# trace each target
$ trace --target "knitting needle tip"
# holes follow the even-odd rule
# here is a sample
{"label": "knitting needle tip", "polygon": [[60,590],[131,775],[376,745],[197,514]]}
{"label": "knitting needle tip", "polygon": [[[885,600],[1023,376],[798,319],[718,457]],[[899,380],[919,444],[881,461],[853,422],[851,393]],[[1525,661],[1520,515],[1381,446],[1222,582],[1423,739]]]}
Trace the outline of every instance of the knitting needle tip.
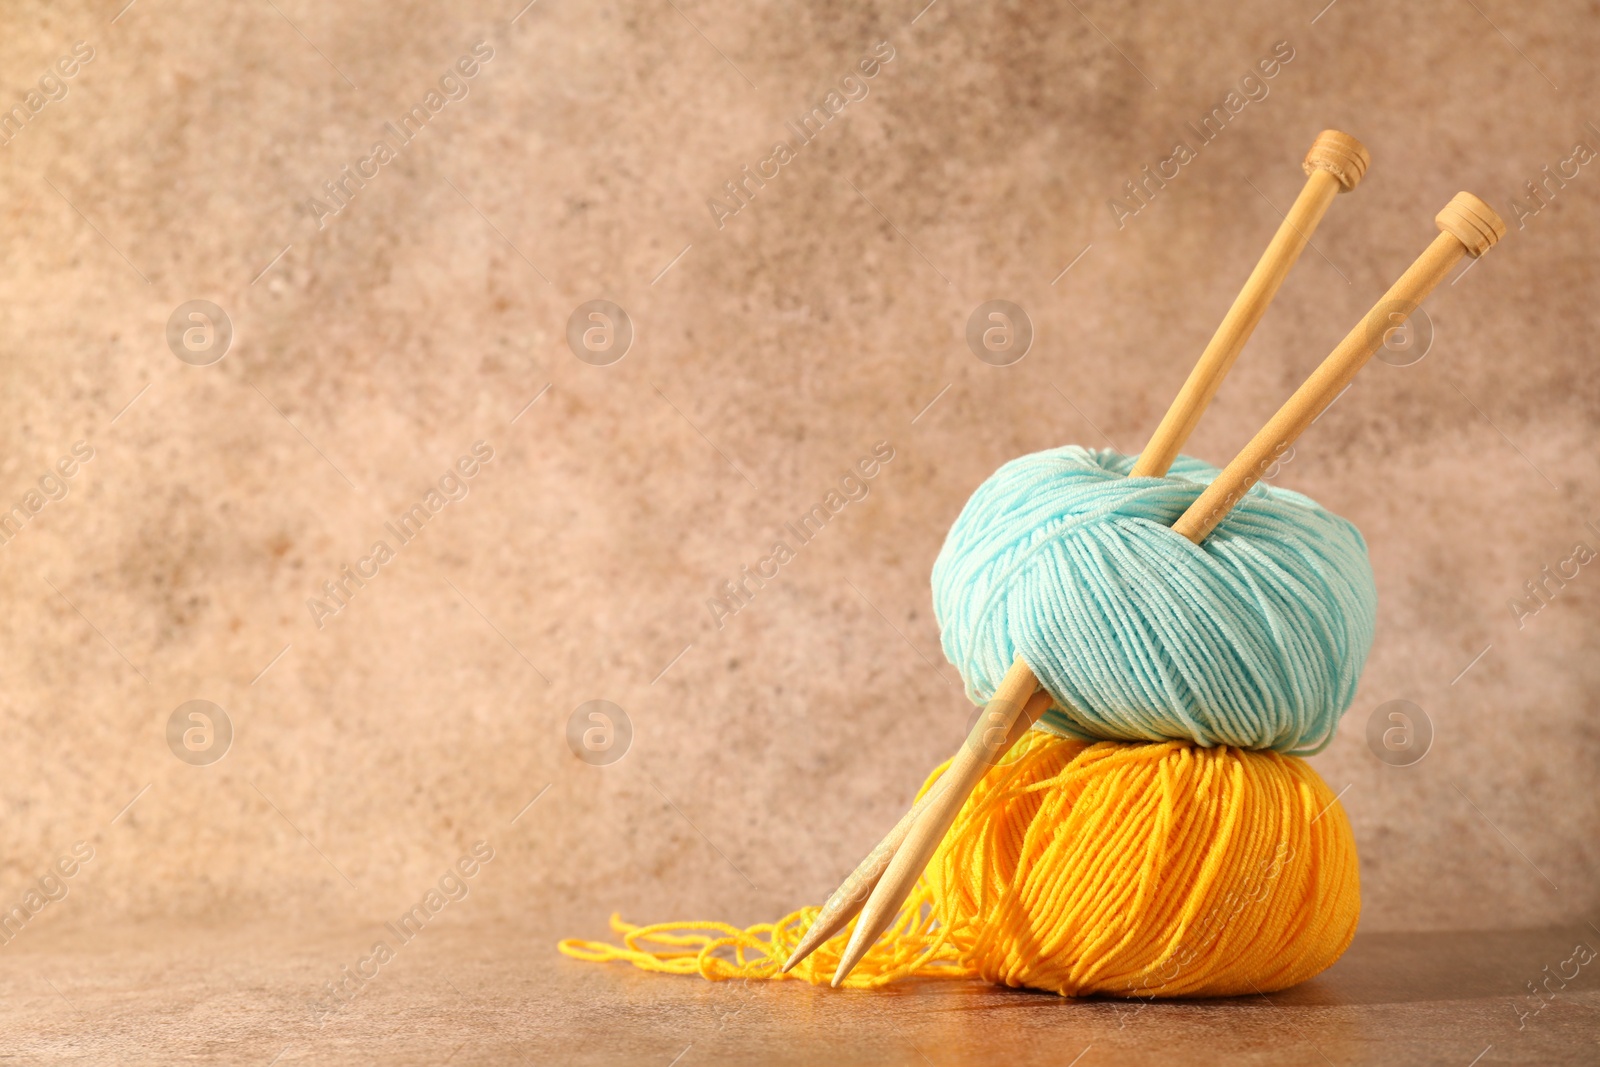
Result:
{"label": "knitting needle tip", "polygon": [[917,819],[943,790],[944,783],[942,778],[931,786],[830,897],[818,913],[810,927],[782,966],[780,973],[787,973],[816,949],[846,927],[859,912]]}
{"label": "knitting needle tip", "polygon": [[852,900],[849,894],[850,884],[848,880],[826,903],[780,969],[780,973],[787,973],[846,925],[855,915],[859,909],[859,900]]}

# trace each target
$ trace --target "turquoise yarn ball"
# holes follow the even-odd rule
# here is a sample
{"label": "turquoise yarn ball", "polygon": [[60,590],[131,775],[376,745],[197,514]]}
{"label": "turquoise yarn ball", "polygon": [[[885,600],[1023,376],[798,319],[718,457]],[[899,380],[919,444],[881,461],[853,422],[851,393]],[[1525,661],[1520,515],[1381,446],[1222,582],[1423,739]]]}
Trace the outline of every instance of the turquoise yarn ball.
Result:
{"label": "turquoise yarn ball", "polygon": [[983,704],[1019,653],[1054,700],[1040,726],[1071,737],[1118,740],[1180,740],[1306,755],[1325,748],[1351,702],[1375,633],[1376,591],[1364,540],[1354,526],[1302,494],[1258,484],[1200,546],[1169,529],[1219,470],[1190,457],[1180,457],[1166,478],[1128,478],[1136,457],[1071,446],[1028,455],[1005,464],[978,488],[951,528],[932,571],[934,609],[945,653],[964,678],[969,698]]}

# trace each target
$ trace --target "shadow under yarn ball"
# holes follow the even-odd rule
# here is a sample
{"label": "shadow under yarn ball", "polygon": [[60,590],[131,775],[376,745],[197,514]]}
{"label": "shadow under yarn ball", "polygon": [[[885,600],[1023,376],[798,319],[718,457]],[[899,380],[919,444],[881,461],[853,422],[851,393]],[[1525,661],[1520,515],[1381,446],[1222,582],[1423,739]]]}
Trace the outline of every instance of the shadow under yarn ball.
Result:
{"label": "shadow under yarn ball", "polygon": [[1039,725],[1063,736],[1093,740],[1191,740],[1203,746],[1226,745],[1304,755],[1324,749],[1353,696],[1375,632],[1376,590],[1365,542],[1354,525],[1299,493],[1258,484],[1199,547],[1169,528],[1220,471],[1196,459],[1181,455],[1166,478],[1127,478],[1137,457],[1071,446],[1026,455],[1005,464],[976,490],[953,525],[932,570],[933,603],[945,653],[961,672],[970,699],[984,704],[1019,654],[1055,701]]}

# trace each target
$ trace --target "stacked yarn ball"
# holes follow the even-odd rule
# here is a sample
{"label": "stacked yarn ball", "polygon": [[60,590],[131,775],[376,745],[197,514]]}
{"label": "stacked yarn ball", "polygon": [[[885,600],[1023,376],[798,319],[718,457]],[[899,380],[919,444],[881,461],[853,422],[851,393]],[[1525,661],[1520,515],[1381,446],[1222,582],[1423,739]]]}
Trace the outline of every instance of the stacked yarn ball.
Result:
{"label": "stacked yarn ball", "polygon": [[1043,722],[1059,734],[1091,740],[1184,740],[1306,755],[1325,748],[1351,700],[1374,635],[1376,592],[1364,540],[1353,525],[1297,493],[1262,486],[1239,502],[1201,547],[1169,529],[1219,471],[1192,458],[1179,457],[1167,478],[1127,478],[1134,457],[1066,446],[1022,457],[1004,465],[977,490],[952,527],[932,571],[934,606],[946,654],[965,679],[969,699],[984,704],[1019,653],[1056,702]]}
{"label": "stacked yarn ball", "polygon": [[[1199,547],[1169,528],[1219,471],[1181,456],[1167,478],[1129,478],[1133,457],[1066,446],[1010,461],[980,486],[953,525],[933,570],[934,604],[944,647],[974,702],[983,704],[1019,655],[1053,699],[1045,718],[980,783],[895,921],[844,983],[876,987],[912,975],[970,976],[1069,995],[1212,996],[1271,992],[1311,977],[1336,961],[1353,937],[1359,913],[1358,859],[1348,821],[1328,786],[1298,757],[1326,747],[1353,694],[1373,637],[1376,597],[1365,544],[1356,528],[1303,495],[1263,485],[1249,492]],[[718,979],[774,977],[819,910],[805,907],[778,922],[743,929],[719,923],[612,924],[623,944],[569,940],[558,947],[569,956]],[[850,930],[819,948],[788,975],[821,984],[830,981]]]}

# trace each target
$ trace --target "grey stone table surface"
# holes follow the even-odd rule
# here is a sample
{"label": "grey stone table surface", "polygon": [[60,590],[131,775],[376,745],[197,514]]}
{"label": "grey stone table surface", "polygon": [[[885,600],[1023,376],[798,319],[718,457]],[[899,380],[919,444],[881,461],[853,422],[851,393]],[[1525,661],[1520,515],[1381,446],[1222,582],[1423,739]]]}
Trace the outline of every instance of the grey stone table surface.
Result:
{"label": "grey stone table surface", "polygon": [[[644,1064],[679,1067],[710,1063],[955,1065],[960,1064],[1328,1064],[1487,1065],[1509,1063],[1594,1064],[1600,1056],[1600,959],[1580,967],[1572,949],[1600,942],[1593,930],[1360,935],[1344,959],[1319,978],[1269,997],[1140,1004],[1098,999],[1078,1001],[964,981],[919,980],[879,992],[831,991],[796,982],[716,982],[571,961],[553,951],[553,939],[574,926],[547,916],[518,926],[438,920],[400,948],[348,1002],[329,1002],[324,986],[358,963],[381,932],[362,928],[124,926],[27,932],[0,956],[0,1063],[467,1063]],[[1528,985],[1547,989],[1536,1001]]]}

